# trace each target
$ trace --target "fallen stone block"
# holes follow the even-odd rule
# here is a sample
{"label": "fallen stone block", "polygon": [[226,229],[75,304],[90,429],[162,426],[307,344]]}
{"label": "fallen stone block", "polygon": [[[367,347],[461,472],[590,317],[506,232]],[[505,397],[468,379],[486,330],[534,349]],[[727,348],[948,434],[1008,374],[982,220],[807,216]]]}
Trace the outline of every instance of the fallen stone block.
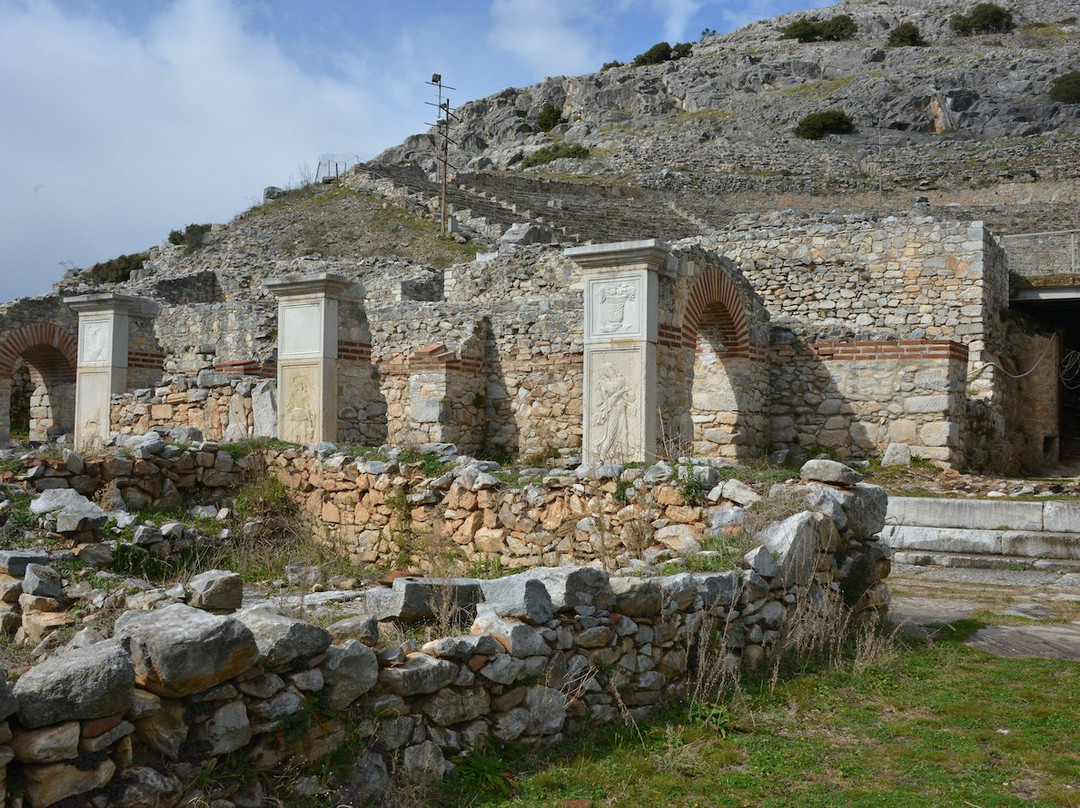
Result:
{"label": "fallen stone block", "polygon": [[132,704],[135,673],[131,660],[117,642],[103,642],[50,658],[26,672],[15,684],[14,695],[18,705],[18,719],[24,727],[35,728],[70,720],[90,719],[125,713]]}
{"label": "fallen stone block", "polygon": [[116,623],[115,634],[130,654],[139,686],[159,695],[170,697],[181,697],[203,691],[248,669],[259,657],[260,651],[254,635],[248,627],[234,618],[213,615],[185,604],[174,604],[154,611],[125,613]]}

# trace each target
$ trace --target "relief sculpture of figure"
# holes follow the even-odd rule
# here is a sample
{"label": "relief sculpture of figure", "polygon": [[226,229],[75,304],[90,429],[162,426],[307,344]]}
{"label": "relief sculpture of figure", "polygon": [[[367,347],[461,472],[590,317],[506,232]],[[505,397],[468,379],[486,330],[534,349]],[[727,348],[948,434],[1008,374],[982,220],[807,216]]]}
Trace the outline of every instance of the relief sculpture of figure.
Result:
{"label": "relief sculpture of figure", "polygon": [[295,376],[289,391],[287,403],[285,409],[285,422],[292,428],[289,437],[303,442],[315,440],[315,421],[311,408],[313,402],[307,380],[304,376]]}
{"label": "relief sculpture of figure", "polygon": [[606,362],[599,367],[596,394],[597,407],[595,411],[594,422],[603,437],[594,445],[596,457],[602,460],[616,459],[623,456],[627,450],[629,410],[631,403],[630,391],[625,380],[611,363]]}

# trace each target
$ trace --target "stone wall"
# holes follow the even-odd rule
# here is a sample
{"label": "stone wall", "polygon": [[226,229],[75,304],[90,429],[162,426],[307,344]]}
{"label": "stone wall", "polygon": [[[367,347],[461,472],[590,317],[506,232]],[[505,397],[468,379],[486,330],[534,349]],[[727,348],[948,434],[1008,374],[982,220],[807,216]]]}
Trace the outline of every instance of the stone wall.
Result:
{"label": "stone wall", "polygon": [[890,444],[904,444],[911,455],[955,465],[963,462],[960,434],[965,415],[964,400],[968,361],[964,345],[955,342],[909,341],[806,344],[789,334],[786,341],[773,345],[771,369],[773,389],[787,391],[787,395],[774,397],[769,406],[773,443],[777,448],[820,447],[842,459],[860,456],[882,456]]}
{"label": "stone wall", "polygon": [[[612,723],[627,708],[638,718],[687,691],[693,680],[695,658],[728,670],[759,669],[796,637],[841,631],[845,604],[858,621],[887,608],[889,552],[876,537],[884,523],[886,500],[882,489],[858,483],[851,470],[803,476],[835,483],[808,482],[802,490],[821,510],[803,510],[759,533],[760,546],[746,553],[742,569],[666,576],[612,577],[597,567],[540,568],[494,580],[398,578],[391,586],[353,592],[312,593],[297,601],[269,602],[238,610],[243,584],[236,573],[209,572],[159,597],[156,609],[123,613],[110,640],[76,646],[24,672],[11,691],[0,685],[1,795],[45,807],[79,795],[115,806],[174,805],[181,797],[209,801],[212,787],[195,785],[199,771],[228,759],[244,762],[240,778],[217,795],[259,801],[269,797],[256,773],[270,773],[287,764],[327,760],[340,777],[334,803],[365,804],[387,785],[394,764],[418,779],[437,779],[451,769],[449,758],[480,747],[486,739],[552,744],[578,728]],[[467,613],[470,633],[419,643],[379,644],[377,619],[403,623],[432,619],[440,601],[455,603]],[[26,570],[45,554],[0,552],[0,572],[29,591],[39,589]],[[466,465],[448,490],[482,499],[492,490]],[[223,454],[204,448],[174,455],[210,470]],[[398,485],[401,469],[386,468],[372,480],[371,491]],[[543,506],[539,523],[571,517],[559,499]],[[591,498],[603,495],[601,482],[570,484],[574,496]],[[340,618],[326,630],[310,622],[304,609]],[[338,457],[313,465],[335,475],[347,465]],[[147,463],[166,452],[144,445]]]}
{"label": "stone wall", "polygon": [[111,408],[112,430],[122,435],[142,435],[156,428],[190,427],[198,430],[205,440],[232,442],[257,437],[276,437],[276,380],[231,376],[206,369],[191,377],[174,377],[167,383],[113,397]]}

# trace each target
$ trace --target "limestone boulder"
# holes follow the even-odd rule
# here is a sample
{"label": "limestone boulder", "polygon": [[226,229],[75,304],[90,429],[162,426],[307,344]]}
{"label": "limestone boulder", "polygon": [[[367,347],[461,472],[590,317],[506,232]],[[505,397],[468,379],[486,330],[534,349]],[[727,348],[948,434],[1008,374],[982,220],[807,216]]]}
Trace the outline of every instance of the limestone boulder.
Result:
{"label": "limestone boulder", "polygon": [[72,763],[56,763],[40,765],[28,765],[23,768],[27,796],[32,806],[51,806],[63,800],[100,788],[110,782],[116,770],[116,766],[111,759],[106,758],[96,765],[76,765]]}
{"label": "limestone boulder", "polygon": [[112,784],[110,788],[109,805],[113,808],[170,808],[175,805],[183,791],[183,783],[178,777],[160,772],[148,766],[133,766],[124,770],[122,777]]}
{"label": "limestone boulder", "polygon": [[529,688],[525,700],[525,706],[529,714],[529,718],[526,729],[527,734],[534,735],[550,735],[561,731],[566,721],[566,696],[560,691],[540,685]]}
{"label": "limestone boulder", "polygon": [[414,653],[407,656],[403,664],[393,667],[382,668],[379,675],[379,683],[398,696],[411,696],[436,692],[452,683],[458,677],[459,669],[458,664],[420,653]]}
{"label": "limestone boulder", "polygon": [[28,564],[25,573],[22,584],[22,592],[28,595],[55,599],[59,598],[62,592],[62,579],[59,573],[52,566],[37,564]]}
{"label": "limestone boulder", "polygon": [[551,597],[547,588],[541,580],[526,574],[518,574],[495,579],[480,581],[485,603],[497,614],[503,617],[516,618],[535,624],[545,623],[553,617],[554,613]]}
{"label": "limestone boulder", "polygon": [[439,780],[443,777],[446,766],[446,760],[440,748],[430,740],[422,743],[408,747],[404,751],[402,757],[402,765],[410,778],[418,782],[434,782]]}
{"label": "limestone boulder", "polygon": [[134,698],[135,673],[131,659],[117,642],[102,642],[50,658],[26,672],[16,683],[14,689],[19,721],[24,727],[35,728],[70,720],[95,718],[126,713]]}
{"label": "limestone boulder", "polygon": [[428,642],[421,649],[424,653],[441,658],[459,662],[466,662],[476,656],[492,656],[504,652],[503,646],[493,638],[491,634],[484,634],[442,638]]}
{"label": "limestone boulder", "polygon": [[440,690],[424,702],[422,710],[437,726],[446,726],[475,719],[487,714],[490,709],[490,695],[486,689],[478,687],[461,690],[452,688]]}
{"label": "limestone boulder", "polygon": [[232,701],[225,704],[217,709],[208,720],[197,725],[192,729],[190,740],[203,743],[207,756],[215,756],[235,751],[247,745],[252,737],[252,728],[244,703],[240,701]]}
{"label": "limestone boulder", "polygon": [[470,613],[483,598],[480,582],[469,579],[443,578],[420,578],[402,577],[394,580],[392,586],[372,589],[366,593],[366,611],[378,620],[394,619],[409,622],[433,618],[443,608],[461,609]]}
{"label": "limestone boulder", "polygon": [[210,570],[194,576],[186,586],[189,604],[197,608],[217,612],[233,611],[241,607],[243,596],[243,582],[239,573],[223,570]]}
{"label": "limestone boulder", "polygon": [[370,615],[359,615],[338,621],[330,625],[328,629],[335,644],[344,644],[347,640],[354,639],[370,647],[378,644],[379,636],[377,619]]}
{"label": "limestone boulder", "polygon": [[48,553],[36,550],[1,550],[0,555],[0,572],[15,577],[22,577],[25,573],[27,565],[32,563],[41,564],[48,564]]}
{"label": "limestone boulder", "polygon": [[809,581],[815,569],[821,534],[820,522],[825,518],[820,515],[807,511],[803,511],[780,522],[772,524],[759,533],[757,538],[771,552],[776,564],[776,576],[786,586],[805,584]]}
{"label": "limestone boulder", "polygon": [[631,616],[638,616],[659,615],[662,603],[662,592],[659,582],[652,578],[619,577],[610,579],[610,583],[615,599],[612,610],[621,614]]}
{"label": "limestone boulder", "polygon": [[48,489],[30,503],[30,511],[37,515],[55,514],[58,532],[63,533],[95,529],[102,526],[107,518],[106,512],[87,498],[73,489]]}
{"label": "limestone boulder", "polygon": [[148,612],[127,612],[117,621],[114,636],[121,641],[131,657],[139,686],[160,696],[181,697],[203,691],[248,669],[259,658],[260,650],[253,633],[245,624],[232,617],[217,616],[184,604],[174,604]]}
{"label": "limestone boulder", "polygon": [[851,486],[862,481],[863,477],[860,473],[842,463],[822,458],[808,460],[801,468],[799,474],[800,478],[804,480],[821,482],[845,486]]}
{"label": "limestone boulder", "polygon": [[571,611],[578,606],[593,606],[599,609],[609,609],[614,600],[608,575],[605,571],[591,567],[568,567],[555,567],[537,568],[520,574],[539,581],[544,585],[550,595],[553,609],[557,613]]}
{"label": "limestone boulder", "polygon": [[280,613],[269,607],[257,607],[240,612],[236,617],[253,633],[264,663],[271,668],[284,668],[295,661],[313,657],[327,650],[331,643],[331,633],[320,627]]}
{"label": "limestone boulder", "polygon": [[34,729],[16,729],[9,744],[17,760],[24,763],[52,763],[77,757],[80,733],[79,721],[68,721],[61,724]]}
{"label": "limestone boulder", "polygon": [[379,677],[379,667],[377,658],[372,650],[358,640],[349,640],[340,646],[331,646],[327,651],[327,657],[320,667],[325,681],[325,692],[330,708],[337,710],[345,710],[358,698],[369,691],[377,684]]}
{"label": "limestone boulder", "polygon": [[478,607],[477,616],[471,628],[471,634],[491,634],[501,643],[512,656],[519,658],[551,654],[551,649],[538,630],[524,623],[500,617],[486,604],[482,604]]}
{"label": "limestone boulder", "polygon": [[847,520],[846,530],[856,538],[864,540],[877,535],[883,530],[888,506],[888,496],[884,489],[879,486],[865,483],[858,483],[848,491],[852,496],[842,504]]}
{"label": "limestone boulder", "polygon": [[776,571],[776,565],[771,551],[763,545],[752,549],[744,555],[744,561],[748,564],[750,569],[752,569],[764,578],[772,578]]}

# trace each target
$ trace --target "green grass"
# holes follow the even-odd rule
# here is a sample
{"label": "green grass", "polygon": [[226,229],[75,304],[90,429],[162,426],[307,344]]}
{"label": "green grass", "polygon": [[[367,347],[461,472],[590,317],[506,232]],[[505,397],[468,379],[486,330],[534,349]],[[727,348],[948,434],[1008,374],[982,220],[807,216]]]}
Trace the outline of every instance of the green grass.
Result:
{"label": "green grass", "polygon": [[907,641],[900,656],[858,668],[851,662],[811,667],[772,686],[765,680],[744,681],[742,695],[727,707],[721,727],[678,705],[636,730],[623,726],[605,729],[556,748],[513,759],[499,778],[513,786],[502,796],[452,781],[444,788],[442,805],[560,806],[573,799],[591,800],[593,805],[707,806],[1080,806],[1080,750],[1074,742],[1080,730],[1080,713],[1075,709],[1080,688],[1080,666],[1068,661],[998,659],[960,644],[979,624],[966,620],[932,644]]}

